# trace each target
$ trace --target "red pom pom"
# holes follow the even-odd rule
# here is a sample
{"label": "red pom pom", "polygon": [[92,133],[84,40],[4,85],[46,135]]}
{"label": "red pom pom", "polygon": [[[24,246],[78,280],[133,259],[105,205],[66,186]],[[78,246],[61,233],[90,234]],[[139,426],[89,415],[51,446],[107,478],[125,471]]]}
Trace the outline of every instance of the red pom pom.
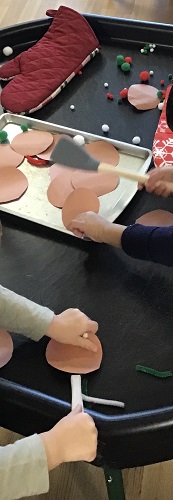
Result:
{"label": "red pom pom", "polygon": [[80,70],[78,73],[78,75],[82,75],[82,71]]}
{"label": "red pom pom", "polygon": [[108,93],[106,95],[109,100],[113,100],[114,96],[112,95],[114,94]]}
{"label": "red pom pom", "polygon": [[165,83],[164,79],[163,81],[162,79],[160,82],[160,85],[164,85]]}
{"label": "red pom pom", "polygon": [[142,71],[140,74],[140,79],[143,81],[148,81],[150,77],[150,76],[149,72],[145,71]]}
{"label": "red pom pom", "polygon": [[132,58],[128,56],[126,57],[125,57],[124,61],[130,64],[132,63]]}
{"label": "red pom pom", "polygon": [[127,98],[128,90],[129,89],[125,88],[121,90],[120,93],[120,97],[123,99]]}
{"label": "red pom pom", "polygon": [[166,94],[166,90],[163,90],[162,93],[162,97],[165,98]]}

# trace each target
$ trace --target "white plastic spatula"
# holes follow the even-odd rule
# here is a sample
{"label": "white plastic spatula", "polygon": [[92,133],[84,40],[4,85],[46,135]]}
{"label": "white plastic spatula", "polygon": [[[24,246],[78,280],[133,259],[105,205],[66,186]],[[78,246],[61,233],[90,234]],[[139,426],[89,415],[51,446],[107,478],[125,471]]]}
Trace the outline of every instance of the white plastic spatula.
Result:
{"label": "white plastic spatula", "polygon": [[[85,170],[90,171],[96,171],[104,173],[111,173],[123,178],[126,178],[132,181],[139,182],[143,184],[147,182],[149,178],[148,174],[143,175],[135,172],[119,168],[107,163],[100,162],[95,158],[89,154],[86,150],[79,146],[69,137],[64,135],[59,141],[56,145],[52,152],[50,160],[55,163],[58,163],[67,167]],[[164,182],[164,185],[170,189],[173,193],[173,183],[169,182]],[[159,185],[161,181],[156,184]]]}

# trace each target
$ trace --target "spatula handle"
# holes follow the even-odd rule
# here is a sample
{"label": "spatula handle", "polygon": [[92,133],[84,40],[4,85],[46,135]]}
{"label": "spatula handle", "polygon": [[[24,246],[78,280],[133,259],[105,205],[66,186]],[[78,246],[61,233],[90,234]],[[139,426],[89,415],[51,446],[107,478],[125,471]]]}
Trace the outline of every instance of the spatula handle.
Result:
{"label": "spatula handle", "polygon": [[[100,163],[99,168],[98,166],[98,171],[104,173],[113,173],[120,177],[125,178],[132,181],[139,182],[143,184],[145,184],[149,178],[149,175],[145,174],[144,175],[137,173],[136,172],[118,168],[113,166],[109,164],[104,163]],[[165,187],[168,187],[173,193],[173,183],[169,182],[164,182],[163,180]],[[158,184],[159,185],[161,181],[158,181],[157,185]]]}
{"label": "spatula handle", "polygon": [[81,385],[81,376],[79,375],[71,375],[71,381],[72,399],[72,404],[71,402],[72,411],[79,403],[82,407],[82,412],[83,410],[83,403]]}

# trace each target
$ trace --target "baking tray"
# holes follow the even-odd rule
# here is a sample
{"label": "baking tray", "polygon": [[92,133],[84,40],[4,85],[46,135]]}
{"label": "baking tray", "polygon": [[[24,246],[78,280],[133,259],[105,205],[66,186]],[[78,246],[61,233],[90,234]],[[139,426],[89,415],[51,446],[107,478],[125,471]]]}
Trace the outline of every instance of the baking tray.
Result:
{"label": "baking tray", "polygon": [[[49,176],[50,167],[38,168],[29,164],[25,159],[22,164],[18,167],[27,177],[29,184],[27,191],[19,200],[3,204],[1,204],[1,210],[9,213],[57,230],[63,232],[70,234],[64,226],[62,222],[61,209],[52,206],[49,202],[47,196],[47,190],[50,183],[50,174]],[[53,134],[58,132],[74,136],[79,133],[83,135],[86,143],[98,140],[104,140],[111,143],[118,149],[120,157],[119,166],[126,169],[133,170],[142,174],[148,170],[152,156],[150,149],[143,148],[130,144],[110,139],[108,139],[92,134],[47,122],[34,119],[26,116],[22,117],[14,114],[7,113],[0,116],[0,129],[7,132],[10,143],[15,135],[21,132],[20,124],[27,124],[29,129],[34,129],[48,131]],[[106,219],[111,222],[116,219],[130,202],[134,196],[137,190],[137,183],[124,179],[120,179],[118,186],[114,191],[103,196],[99,197],[100,203],[100,208],[99,213]]]}

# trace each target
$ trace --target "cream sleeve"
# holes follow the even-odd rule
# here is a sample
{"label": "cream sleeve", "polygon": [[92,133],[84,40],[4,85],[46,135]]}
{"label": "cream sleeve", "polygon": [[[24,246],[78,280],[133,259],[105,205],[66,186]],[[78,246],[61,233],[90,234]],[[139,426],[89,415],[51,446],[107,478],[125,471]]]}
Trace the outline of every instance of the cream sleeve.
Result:
{"label": "cream sleeve", "polygon": [[37,495],[48,492],[49,486],[49,477],[46,454],[45,449],[40,436],[36,434],[29,437],[24,438],[14,443],[0,448],[0,496],[1,500],[13,500],[28,496]]}
{"label": "cream sleeve", "polygon": [[52,320],[55,314],[49,309],[45,307],[39,305],[9,290],[1,286],[0,287],[0,327],[5,329],[11,332],[20,333],[36,341],[38,341],[45,335]]}

